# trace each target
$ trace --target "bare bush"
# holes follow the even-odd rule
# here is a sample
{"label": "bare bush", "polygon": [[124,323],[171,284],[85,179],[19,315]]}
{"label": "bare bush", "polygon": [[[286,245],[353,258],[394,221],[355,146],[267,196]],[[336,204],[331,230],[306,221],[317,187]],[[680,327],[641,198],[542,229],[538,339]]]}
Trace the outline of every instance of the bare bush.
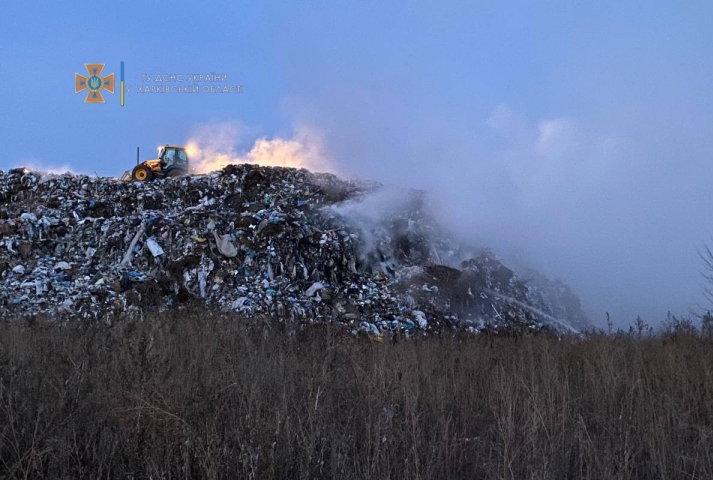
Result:
{"label": "bare bush", "polygon": [[698,254],[701,264],[702,270],[700,272],[703,278],[703,292],[706,299],[713,304],[713,252],[709,243],[705,243],[698,250]]}

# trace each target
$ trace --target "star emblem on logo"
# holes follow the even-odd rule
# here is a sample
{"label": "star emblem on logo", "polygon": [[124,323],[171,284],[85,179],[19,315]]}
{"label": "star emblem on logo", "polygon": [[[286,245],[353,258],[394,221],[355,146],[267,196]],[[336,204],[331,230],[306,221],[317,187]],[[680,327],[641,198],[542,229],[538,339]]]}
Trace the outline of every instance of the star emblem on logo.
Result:
{"label": "star emblem on logo", "polygon": [[84,64],[88,73],[87,78],[75,72],[75,94],[87,89],[89,91],[84,103],[104,103],[104,99],[102,95],[102,89],[114,94],[114,72],[102,78],[101,74],[105,64]]}

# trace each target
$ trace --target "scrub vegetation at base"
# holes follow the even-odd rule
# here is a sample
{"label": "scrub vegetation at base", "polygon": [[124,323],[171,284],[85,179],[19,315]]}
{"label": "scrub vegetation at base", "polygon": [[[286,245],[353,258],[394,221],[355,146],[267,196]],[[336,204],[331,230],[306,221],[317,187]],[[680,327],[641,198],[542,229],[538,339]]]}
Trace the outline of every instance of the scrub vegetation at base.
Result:
{"label": "scrub vegetation at base", "polygon": [[339,325],[321,324],[295,329],[288,323],[191,309],[108,323],[75,320],[9,319],[0,323],[0,478],[336,478],[343,479],[530,478],[713,478],[713,343],[708,322],[701,328],[675,318],[663,331],[653,334],[641,324],[627,332],[593,333],[576,337],[547,333],[519,336],[443,332],[440,336],[389,339],[378,342],[364,334],[355,335]]}

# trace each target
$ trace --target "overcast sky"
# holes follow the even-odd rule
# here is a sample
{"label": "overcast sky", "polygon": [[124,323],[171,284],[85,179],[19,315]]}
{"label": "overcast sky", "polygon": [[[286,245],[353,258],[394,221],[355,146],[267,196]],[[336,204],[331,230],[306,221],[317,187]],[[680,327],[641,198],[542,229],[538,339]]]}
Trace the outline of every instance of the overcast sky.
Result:
{"label": "overcast sky", "polygon": [[[581,297],[592,320],[600,325],[607,310],[618,325],[629,325],[638,313],[657,324],[669,310],[681,314],[703,303],[696,250],[713,232],[713,1],[487,2],[362,1],[358,2],[154,2],[41,2],[5,0],[0,4],[0,168],[24,164],[117,176],[134,161],[136,146],[142,146],[146,159],[159,143],[185,143],[197,132],[232,130],[235,149],[248,148],[257,137],[292,139],[307,129],[319,138],[319,147],[341,174],[430,189],[434,211],[455,234],[567,281]],[[225,85],[243,85],[242,94],[136,94],[144,74],[209,74],[227,74]],[[126,85],[133,86],[121,108],[118,94],[106,94],[106,105],[88,105],[74,90],[74,73],[84,74],[84,63],[106,63],[104,74],[119,73],[119,62],[124,61]]]}

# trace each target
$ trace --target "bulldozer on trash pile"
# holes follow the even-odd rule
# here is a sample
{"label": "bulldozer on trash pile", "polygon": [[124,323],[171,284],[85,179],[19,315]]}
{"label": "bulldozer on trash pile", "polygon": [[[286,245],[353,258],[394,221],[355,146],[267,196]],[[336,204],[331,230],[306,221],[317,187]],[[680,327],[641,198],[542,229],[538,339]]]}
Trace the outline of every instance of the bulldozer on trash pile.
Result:
{"label": "bulldozer on trash pile", "polygon": [[152,159],[139,163],[138,160],[138,147],[137,150],[137,164],[131,172],[125,171],[121,178],[122,181],[132,181],[149,182],[155,179],[170,177],[176,177],[190,173],[189,162],[188,156],[185,147],[167,144],[167,145],[158,147],[158,158]]}

